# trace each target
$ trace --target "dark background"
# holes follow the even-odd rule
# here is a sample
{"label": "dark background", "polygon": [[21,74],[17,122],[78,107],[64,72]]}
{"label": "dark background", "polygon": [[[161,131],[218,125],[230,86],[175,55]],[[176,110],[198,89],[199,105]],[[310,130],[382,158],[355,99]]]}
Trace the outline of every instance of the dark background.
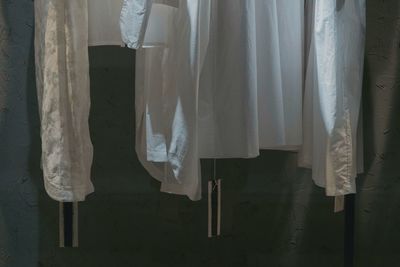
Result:
{"label": "dark background", "polygon": [[[333,199],[325,197],[324,191],[312,184],[310,171],[296,168],[296,154],[286,152],[266,151],[259,158],[250,160],[218,160],[218,176],[224,179],[223,189],[223,239],[207,239],[207,201],[191,202],[187,198],[159,193],[159,185],[146,173],[137,160],[134,149],[134,51],[125,48],[113,47],[90,48],[92,109],[90,123],[94,149],[93,179],[96,190],[79,208],[79,228],[80,246],[76,249],[58,249],[58,203],[50,199],[44,191],[40,167],[40,143],[33,55],[33,2],[29,0],[0,0],[0,267],[129,266],[343,266],[344,213],[333,214]],[[400,261],[400,24],[400,0],[368,0],[368,15],[364,98],[364,113],[366,174],[358,178],[358,193],[356,197],[356,266],[398,266]],[[211,162],[203,161],[204,181],[211,175]]]}

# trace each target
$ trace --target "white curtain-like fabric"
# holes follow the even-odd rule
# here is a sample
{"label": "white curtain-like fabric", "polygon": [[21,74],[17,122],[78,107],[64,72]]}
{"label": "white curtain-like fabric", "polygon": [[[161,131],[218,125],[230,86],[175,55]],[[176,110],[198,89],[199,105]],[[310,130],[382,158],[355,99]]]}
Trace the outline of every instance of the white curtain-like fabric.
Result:
{"label": "white curtain-like fabric", "polygon": [[[174,124],[170,131],[184,131],[180,142],[189,143],[197,142],[198,150],[188,150],[177,164],[183,167],[199,168],[199,164],[185,165],[184,160],[204,158],[256,157],[261,149],[300,150],[300,165],[312,168],[314,180],[318,186],[326,187],[327,195],[336,196],[355,192],[355,177],[362,164],[357,164],[357,151],[361,151],[357,144],[360,106],[365,12],[365,1],[301,1],[222,0],[210,2],[210,20],[208,24],[208,45],[201,71],[197,98],[186,99],[193,106],[198,106],[197,117],[182,112],[182,116],[195,118],[197,125],[197,132],[187,130],[190,124]],[[172,123],[147,114],[147,129],[143,124],[137,126],[142,138],[137,140],[137,144],[147,143],[147,147],[138,151],[147,164],[153,165],[168,161],[168,142],[166,136],[156,127],[170,127]],[[168,80],[168,71],[162,71],[165,67],[165,53],[155,50],[139,57],[137,77],[146,81],[152,89],[137,85],[142,90],[137,96],[148,94],[152,91],[166,92],[171,89],[163,81]],[[141,31],[132,38],[138,44],[145,34],[150,15],[145,15],[139,9],[133,21],[134,28]],[[174,177],[174,173],[162,164],[157,168],[148,168],[154,176]],[[156,110],[166,102],[156,103],[161,98],[148,95],[145,109],[153,103]],[[177,46],[182,52],[182,43],[176,43],[172,40],[167,47],[172,50]],[[191,176],[182,179],[200,181],[192,171]],[[176,58],[188,56],[183,53],[177,53]],[[130,1],[144,5],[144,1]],[[157,119],[170,126],[159,124]],[[155,169],[160,172],[155,175]],[[174,27],[183,27],[178,24]]]}
{"label": "white curtain-like fabric", "polygon": [[362,137],[359,126],[360,108],[363,71],[365,32],[365,0],[339,1],[312,0],[306,3],[310,18],[308,45],[307,53],[308,57],[304,103],[304,141],[302,150],[300,154],[300,165],[312,168],[314,181],[318,185],[326,188],[326,195],[331,196],[337,196],[356,192],[355,179],[362,166],[360,147],[357,147],[357,140]]}
{"label": "white curtain-like fabric", "polygon": [[89,39],[89,46],[112,45],[123,45],[124,43],[121,36],[120,26],[120,17],[123,1],[124,0],[88,0],[88,21],[89,33],[88,31]]}
{"label": "white curtain-like fabric", "polygon": [[88,54],[87,48],[88,44],[88,31],[87,0],[35,0],[35,50],[38,99],[41,122],[42,154],[42,166],[46,191],[54,199],[58,201],[83,201],[88,193],[94,192],[93,186],[90,180],[90,172],[92,160],[92,145],[90,140],[88,120],[90,105]]}
{"label": "white curtain-like fabric", "polygon": [[135,1],[129,0],[124,0],[120,20],[122,40],[126,43],[128,47],[136,49],[140,48],[143,44],[145,34],[151,10],[153,4],[153,0],[139,0]]}
{"label": "white curtain-like fabric", "polygon": [[259,149],[270,149],[300,151],[299,164],[313,169],[313,178],[317,185],[325,187],[327,195],[336,196],[355,192],[355,176],[362,166],[358,162],[360,135],[359,124],[365,29],[365,0],[341,0],[335,1],[313,0],[60,0],[35,0],[36,22],[35,44],[38,92],[41,120],[42,147],[43,153],[42,160],[46,189],[50,196],[59,201],[80,201],[93,190],[90,178],[92,151],[88,127],[90,96],[87,45],[119,45],[123,41],[128,47],[137,49],[136,66],[136,149],[139,159],[152,176],[162,182],[161,191],[186,195],[193,200],[201,199],[200,158],[249,158],[259,156]]}
{"label": "white curtain-like fabric", "polygon": [[259,156],[259,149],[297,149],[302,143],[302,114],[303,54],[303,33],[304,1],[278,0],[262,1],[222,0],[213,2],[210,41],[206,60],[202,73],[199,99],[200,107],[199,141],[201,158],[249,158]]}

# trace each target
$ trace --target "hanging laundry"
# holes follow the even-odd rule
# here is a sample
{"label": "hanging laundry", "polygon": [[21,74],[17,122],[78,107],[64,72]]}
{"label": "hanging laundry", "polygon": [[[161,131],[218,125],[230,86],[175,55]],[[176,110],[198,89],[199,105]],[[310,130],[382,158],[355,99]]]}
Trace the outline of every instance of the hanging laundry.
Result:
{"label": "hanging laundry", "polygon": [[355,180],[357,173],[362,171],[362,154],[361,143],[362,135],[359,118],[362,87],[365,37],[365,0],[347,1],[334,1],[312,0],[307,2],[307,11],[309,16],[307,52],[308,56],[304,98],[304,141],[300,156],[300,165],[312,168],[314,181],[318,185],[325,188],[327,196],[339,196],[356,192]]}
{"label": "hanging laundry", "polygon": [[[297,150],[301,148],[300,165],[312,168],[316,184],[327,188],[327,195],[341,195],[354,192],[357,170],[362,171],[362,163],[356,155],[361,151],[356,139],[362,139],[358,128],[361,91],[363,47],[364,39],[365,1],[328,3],[316,1],[228,1],[211,1],[208,45],[205,61],[202,65],[198,99],[190,99],[193,106],[198,105],[197,130],[198,154],[184,154],[190,158],[243,158],[256,157],[261,149]],[[159,76],[163,73],[161,68],[154,72],[145,67],[136,77],[154,77],[155,72]],[[147,131],[147,140],[158,145],[163,144],[162,139],[149,135],[150,127]],[[150,151],[141,150],[147,157],[147,163],[154,161]],[[313,87],[311,73],[315,73],[317,82]],[[333,60],[328,58],[331,51],[336,51]],[[315,155],[312,161],[308,160],[313,149]],[[188,133],[191,138],[184,139],[195,141],[195,136]],[[161,167],[159,175],[168,170]],[[345,49],[345,55],[341,55],[340,49]],[[179,125],[183,130],[186,125]],[[339,78],[333,82],[332,77]],[[304,122],[302,115],[304,109]],[[306,87],[303,93],[304,83]]]}
{"label": "hanging laundry", "polygon": [[65,202],[83,201],[88,194],[94,191],[93,185],[90,178],[93,150],[90,138],[88,121],[90,105],[89,66],[88,57],[88,12],[86,0],[70,0],[66,1],[54,0],[35,0],[35,55],[39,111],[41,122],[42,156],[42,165],[45,187],[48,194],[55,200]]}
{"label": "hanging laundry", "polygon": [[120,21],[120,17],[123,1],[124,0],[88,0],[88,30],[89,46],[110,45],[123,45],[124,43],[122,39],[119,25]]}
{"label": "hanging laundry", "polygon": [[[303,12],[304,8],[301,1],[294,8],[294,13],[287,12],[290,1],[276,3],[276,1],[263,2],[247,1],[214,1],[197,7],[203,8],[197,12],[210,15],[203,16],[200,25],[201,32],[196,28],[190,29],[200,40],[201,46],[197,56],[182,46],[182,39],[171,37],[165,48],[139,49],[137,55],[136,91],[137,127],[137,140],[136,145],[139,157],[150,173],[162,182],[162,191],[186,194],[177,175],[186,176],[183,180],[193,180],[200,189],[200,158],[228,158],[239,157],[246,158],[258,156],[260,148],[296,148],[301,145],[301,128],[303,57],[302,30]],[[193,75],[184,75],[182,70],[177,77],[168,71],[179,69],[184,64],[177,64],[177,59],[187,58],[199,58],[197,75],[201,75],[199,84],[184,83],[186,93],[193,89],[200,90],[186,99],[174,94],[176,84],[167,82],[172,76],[174,80],[186,80]],[[127,26],[126,21],[131,21],[134,28],[145,32],[133,34],[126,44],[136,44],[144,41],[146,29],[139,26],[149,24],[153,6],[145,4],[141,1],[131,1],[133,8],[133,3],[140,3],[140,7],[136,12],[122,13],[122,31]],[[167,148],[176,134],[180,134],[179,143],[185,145],[177,148],[185,152],[184,157],[170,160]],[[175,32],[184,31],[186,23],[172,23],[170,37]],[[170,113],[187,118],[176,125],[172,118],[166,118]],[[199,109],[181,113],[180,104]],[[169,103],[179,112],[162,110]],[[292,46],[279,46],[279,38],[283,42],[291,41]],[[185,1],[181,1],[177,12],[184,12]],[[175,164],[183,167],[181,172],[171,170]],[[284,34],[279,32],[278,27],[288,29]],[[143,15],[142,7],[146,7],[148,15]],[[199,147],[190,151],[186,146]],[[165,132],[161,129],[173,126]],[[265,12],[270,12],[271,16],[265,16]],[[282,74],[286,74],[286,80],[282,79]],[[173,55],[174,48],[179,52]],[[185,43],[190,47],[192,43]],[[287,118],[285,124],[283,117]],[[168,162],[165,166],[162,162]]]}
{"label": "hanging laundry", "polygon": [[[140,25],[147,24],[148,28],[144,33],[126,34],[127,44],[139,44],[142,48],[137,51],[136,71],[136,148],[139,159],[153,177],[162,182],[161,191],[186,195],[193,200],[201,199],[201,187],[200,164],[198,154],[198,104],[197,104],[201,66],[204,59],[209,36],[208,32],[210,5],[210,1],[195,1],[180,1],[178,6],[175,1],[164,1],[160,4],[154,3],[144,10],[149,14],[143,14],[143,7],[149,6],[141,1],[127,1],[125,6],[140,7],[132,12],[122,12],[121,23],[122,32],[129,33],[127,21],[131,21],[133,29],[142,29]],[[154,39],[159,39],[158,45],[150,45],[155,42],[147,42],[149,34]],[[166,30],[168,34],[162,33],[159,28],[169,25]],[[164,23],[156,23],[161,17],[165,18]],[[153,16],[153,12],[158,12],[159,16]]]}
{"label": "hanging laundry", "polygon": [[317,185],[325,187],[327,195],[337,196],[355,192],[355,177],[362,168],[361,146],[362,134],[359,125],[365,27],[365,1],[279,0],[262,1],[252,0],[117,0],[73,0],[69,1],[39,0],[35,2],[36,22],[35,42],[38,94],[40,107],[43,156],[42,160],[46,189],[53,198],[62,201],[78,201],[94,190],[90,178],[92,151],[88,128],[89,96],[89,81],[87,49],[81,49],[90,45],[120,45],[123,41],[128,47],[136,49],[136,149],[139,159],[151,175],[161,182],[161,191],[186,195],[193,200],[201,199],[200,158],[250,158],[258,156],[260,149],[270,149],[300,151],[299,165],[313,169],[313,178]]}

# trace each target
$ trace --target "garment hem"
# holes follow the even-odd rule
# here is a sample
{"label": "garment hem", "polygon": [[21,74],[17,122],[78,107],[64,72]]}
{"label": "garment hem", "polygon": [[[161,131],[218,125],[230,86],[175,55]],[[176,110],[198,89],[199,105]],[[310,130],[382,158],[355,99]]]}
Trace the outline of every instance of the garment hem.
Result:
{"label": "garment hem", "polygon": [[86,186],[73,189],[75,190],[66,189],[62,189],[49,182],[45,180],[44,183],[46,192],[53,200],[61,202],[80,202],[85,201],[87,196],[92,193],[94,192],[94,187],[92,183],[91,182]]}

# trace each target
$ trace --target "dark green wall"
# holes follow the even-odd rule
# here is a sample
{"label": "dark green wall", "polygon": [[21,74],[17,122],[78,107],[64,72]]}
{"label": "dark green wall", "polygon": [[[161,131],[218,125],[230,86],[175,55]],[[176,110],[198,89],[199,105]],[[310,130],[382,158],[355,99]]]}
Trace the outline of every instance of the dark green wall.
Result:
{"label": "dark green wall", "polygon": [[[134,52],[128,49],[115,47],[102,47],[90,48],[92,109],[90,121],[92,139],[95,151],[92,177],[97,191],[80,205],[79,214],[80,247],[76,249],[58,249],[58,205],[44,193],[40,168],[40,144],[34,72],[33,45],[33,5],[31,0],[0,0],[0,267],[133,266],[343,266],[344,215],[333,213],[333,199],[325,197],[323,190],[313,185],[309,171],[296,168],[296,154],[276,151],[265,151],[258,159],[218,161],[218,176],[223,178],[223,239],[207,239],[207,201],[191,202],[186,198],[159,193],[159,186],[145,171],[136,159],[134,148]],[[400,31],[400,3],[396,0],[370,0],[368,4],[368,29],[366,67],[366,84],[364,92],[367,175],[359,178],[356,212],[356,266],[397,266],[400,259],[400,115],[399,109],[400,91],[399,69]],[[211,175],[211,162],[203,161],[204,177]]]}

